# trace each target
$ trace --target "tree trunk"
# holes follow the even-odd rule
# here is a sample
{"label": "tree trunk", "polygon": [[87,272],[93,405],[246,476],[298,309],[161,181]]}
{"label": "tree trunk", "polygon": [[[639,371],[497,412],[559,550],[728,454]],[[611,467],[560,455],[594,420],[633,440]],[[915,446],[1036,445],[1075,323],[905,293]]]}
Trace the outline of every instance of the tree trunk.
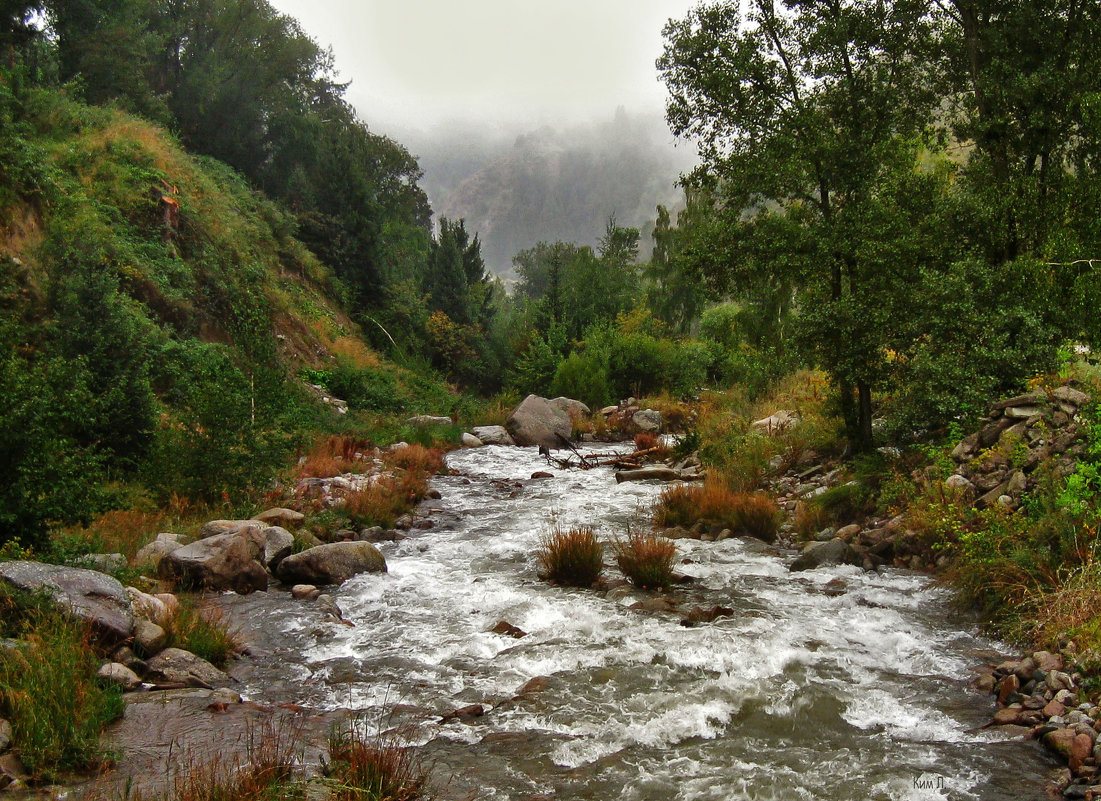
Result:
{"label": "tree trunk", "polygon": [[866,382],[857,381],[858,399],[858,432],[857,449],[861,452],[868,452],[872,450],[873,446],[872,417],[871,388]]}

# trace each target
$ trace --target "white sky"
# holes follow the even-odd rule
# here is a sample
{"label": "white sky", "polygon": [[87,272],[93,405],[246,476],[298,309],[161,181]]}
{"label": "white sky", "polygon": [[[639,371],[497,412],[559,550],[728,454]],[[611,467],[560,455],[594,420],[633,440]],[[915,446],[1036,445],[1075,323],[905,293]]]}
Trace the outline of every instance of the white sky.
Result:
{"label": "white sky", "polygon": [[631,114],[663,112],[665,92],[653,64],[662,51],[661,31],[668,18],[682,18],[699,0],[268,0],[277,9],[299,20],[305,31],[323,47],[332,46],[340,79],[353,81],[347,96],[371,126],[427,129],[452,120],[491,122],[511,127],[608,119],[621,104]]}

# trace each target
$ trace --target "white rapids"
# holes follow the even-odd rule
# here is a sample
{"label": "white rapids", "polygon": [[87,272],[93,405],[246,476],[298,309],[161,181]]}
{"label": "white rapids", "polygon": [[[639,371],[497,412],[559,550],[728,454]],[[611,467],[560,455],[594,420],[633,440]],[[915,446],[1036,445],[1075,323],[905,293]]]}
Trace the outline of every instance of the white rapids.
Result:
{"label": "white rapids", "polygon": [[[695,605],[734,607],[735,615],[693,628],[680,625],[682,615],[649,613],[629,608],[643,593],[610,599],[596,591],[557,588],[538,580],[534,555],[541,537],[557,527],[592,525],[605,540],[646,525],[661,484],[616,484],[610,469],[555,471],[552,479],[530,480],[532,471],[549,469],[534,449],[487,447],[453,452],[447,462],[456,474],[432,480],[441,494],[434,528],[382,546],[390,572],[357,576],[331,593],[354,627],[318,623],[308,605],[285,600],[249,611],[279,632],[276,667],[246,680],[248,696],[378,712],[396,705],[415,722],[407,731],[446,781],[444,798],[545,799],[909,799],[1025,799],[1042,797],[1041,779],[1048,762],[1032,747],[981,728],[992,712],[990,700],[967,689],[971,666],[987,659],[995,645],[971,634],[944,594],[921,575],[892,569],[871,573],[845,566],[791,574],[786,565],[794,557],[749,539],[704,542],[678,539],[678,571],[694,580],[671,591],[683,612]],[[486,715],[440,723],[442,715],[469,704],[484,704]],[[503,620],[528,633],[521,640],[488,632]],[[847,585],[843,595],[830,597],[823,586],[838,577]],[[517,696],[518,691],[538,676],[537,687]]]}

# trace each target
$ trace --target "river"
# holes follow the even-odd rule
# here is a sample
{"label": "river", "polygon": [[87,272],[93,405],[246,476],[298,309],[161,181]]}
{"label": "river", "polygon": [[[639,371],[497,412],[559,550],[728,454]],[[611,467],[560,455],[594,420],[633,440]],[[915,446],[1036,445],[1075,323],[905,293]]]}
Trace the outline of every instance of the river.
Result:
{"label": "river", "polygon": [[[678,571],[693,580],[670,591],[683,613],[695,605],[734,607],[735,615],[692,628],[680,625],[682,615],[629,609],[647,594],[559,588],[538,579],[534,555],[540,538],[556,526],[593,525],[605,540],[646,522],[661,485],[616,483],[609,469],[562,471],[543,481],[527,478],[547,466],[534,449],[490,447],[455,451],[447,459],[454,474],[432,479],[443,498],[432,505],[434,527],[382,546],[390,572],[357,576],[331,593],[354,627],[320,623],[309,605],[280,594],[278,602],[239,599],[269,656],[243,675],[245,695],[259,701],[288,701],[323,708],[352,708],[373,716],[396,707],[393,721],[433,764],[445,798],[687,800],[827,799],[834,801],[1042,798],[1042,779],[1053,764],[1032,744],[1006,739],[994,729],[981,729],[992,714],[992,700],[967,688],[973,665],[996,658],[997,645],[972,633],[973,625],[926,576],[896,569],[870,573],[846,565],[793,574],[785,567],[795,556],[747,538],[711,543],[678,539]],[[471,703],[487,707],[483,716],[440,723],[440,716]],[[527,633],[520,639],[488,632],[502,619]],[[846,584],[839,596],[824,590],[833,578]],[[608,578],[619,577],[608,554]]]}

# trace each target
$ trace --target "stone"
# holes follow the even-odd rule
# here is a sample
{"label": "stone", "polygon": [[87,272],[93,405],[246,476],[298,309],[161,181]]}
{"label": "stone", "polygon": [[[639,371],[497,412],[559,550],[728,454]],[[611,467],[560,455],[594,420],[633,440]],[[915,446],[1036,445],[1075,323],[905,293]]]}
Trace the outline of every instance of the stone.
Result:
{"label": "stone", "polygon": [[631,418],[632,423],[642,432],[649,432],[653,433],[660,432],[662,427],[662,417],[659,411],[651,409],[646,409],[635,412]]}
{"label": "stone", "polygon": [[257,527],[258,529],[263,527],[257,520],[230,520],[220,519],[209,521],[201,527],[198,535],[198,539],[205,539],[224,534],[237,532],[247,526]]}
{"label": "stone", "polygon": [[639,611],[660,613],[677,611],[677,605],[672,599],[661,596],[654,596],[635,602],[628,607],[633,610]]}
{"label": "stone", "polygon": [[95,675],[104,681],[122,687],[124,691],[131,691],[141,686],[141,680],[135,672],[125,665],[117,662],[110,662],[101,666]]}
{"label": "stone", "polygon": [[133,633],[133,641],[147,657],[162,651],[167,643],[167,634],[162,627],[148,620],[140,619],[135,622]]}
{"label": "stone", "polygon": [[13,789],[12,782],[18,782],[22,783],[30,777],[20,760],[11,752],[0,757],[0,788],[6,787],[9,791]]}
{"label": "stone", "polygon": [[1018,496],[1026,490],[1028,485],[1027,478],[1023,471],[1017,471],[1011,476],[1006,489],[1006,494],[1013,496]]}
{"label": "stone", "polygon": [[212,689],[218,686],[225,686],[231,683],[230,677],[210,663],[194,654],[178,648],[166,648],[147,662],[148,672],[145,680],[157,684],[181,684],[185,686]]}
{"label": "stone", "polygon": [[1032,654],[1032,658],[1038,668],[1046,672],[1054,670],[1060,670],[1063,666],[1063,662],[1062,658],[1047,651],[1039,651]]}
{"label": "stone", "polygon": [[340,584],[355,575],[366,572],[386,572],[387,568],[384,556],[371,543],[351,541],[321,545],[288,557],[281,562],[278,569],[278,576],[284,583],[321,585]]}
{"label": "stone", "polygon": [[591,411],[589,407],[581,401],[560,396],[550,400],[549,403],[553,406],[562,410],[573,419],[585,419],[591,416]]}
{"label": "stone", "polygon": [[305,515],[298,511],[281,507],[274,507],[266,510],[250,518],[270,526],[276,526],[288,529],[300,527],[305,521]]}
{"label": "stone", "polygon": [[789,410],[779,410],[771,415],[753,422],[752,427],[760,432],[771,435],[776,434],[793,427],[799,424],[801,418],[797,411]]}
{"label": "stone", "polygon": [[1035,416],[1042,414],[1043,410],[1039,407],[1034,405],[1028,405],[1026,406],[1013,406],[1005,408],[1004,413],[1006,417],[1019,420],[1022,419],[1026,420]]}
{"label": "stone", "polygon": [[493,426],[484,426],[474,427],[471,433],[481,441],[484,445],[513,446],[516,444],[506,429],[502,426],[495,425]]}
{"label": "stone", "polygon": [[974,486],[971,481],[962,475],[958,474],[955,474],[946,479],[944,483],[946,487],[957,490],[974,490]]}
{"label": "stone", "polygon": [[91,553],[80,557],[74,561],[73,565],[108,574],[114,574],[127,565],[126,557],[119,553],[103,554],[99,553]]}
{"label": "stone", "polygon": [[263,565],[274,574],[280,562],[292,553],[294,545],[294,537],[290,532],[281,526],[274,525],[263,529],[264,542]]}
{"label": "stone", "polygon": [[1010,674],[999,681],[996,687],[999,703],[1007,705],[1020,689],[1020,681],[1015,674]]}
{"label": "stone", "polygon": [[691,627],[703,623],[710,623],[720,617],[734,616],[734,608],[719,606],[717,605],[709,609],[705,609],[699,606],[695,606],[688,612],[687,616],[680,621],[682,626]]}
{"label": "stone", "polygon": [[455,710],[443,716],[440,722],[442,724],[446,723],[452,720],[459,720],[482,716],[486,713],[482,704],[472,704]]}
{"label": "stone", "polygon": [[611,405],[604,407],[600,410],[600,414],[605,417],[608,417],[618,412],[619,407],[614,405]]}
{"label": "stone", "polygon": [[861,566],[863,559],[850,545],[840,538],[836,537],[827,542],[814,542],[805,546],[802,553],[788,568],[794,572],[812,569],[827,565],[845,564]]}
{"label": "stone", "polygon": [[453,421],[451,418],[447,417],[427,415],[417,415],[409,418],[406,422],[410,425],[421,427],[442,426],[447,426],[452,425]]}
{"label": "stone", "polygon": [[1047,671],[1046,682],[1049,688],[1056,692],[1063,690],[1070,690],[1075,686],[1069,675],[1058,670]]}
{"label": "stone", "polygon": [[836,531],[836,536],[848,542],[854,537],[860,534],[862,530],[861,526],[857,524],[849,524]]}
{"label": "stone", "polygon": [[1075,406],[1080,407],[1090,402],[1091,396],[1077,389],[1065,385],[1055,389],[1052,393],[1053,397],[1061,401],[1073,404]]}
{"label": "stone", "polygon": [[171,532],[161,532],[152,542],[148,543],[138,550],[132,562],[135,566],[151,565],[154,569],[159,565],[160,560],[167,554],[181,547],[183,543],[179,542],[179,535]]}
{"label": "stone", "polygon": [[291,593],[292,597],[298,600],[316,600],[321,593],[320,589],[314,585],[310,584],[296,584],[291,589]]}
{"label": "stone", "polygon": [[127,587],[126,591],[129,598],[135,619],[140,619],[152,622],[163,627],[168,625],[178,608],[178,601],[172,596],[176,604],[171,608],[162,598],[145,593],[133,587]]}
{"label": "stone", "polygon": [[1057,701],[1053,700],[1045,705],[1042,710],[1042,714],[1047,718],[1063,716],[1066,712],[1066,706]]}
{"label": "stone", "polygon": [[97,635],[108,641],[117,642],[130,636],[134,623],[134,617],[128,593],[116,579],[94,570],[50,565],[29,561],[0,562],[0,579],[17,588],[28,592],[45,591],[64,609],[77,618],[89,622]]}
{"label": "stone", "polygon": [[527,636],[527,633],[518,627],[503,620],[497,623],[494,627],[489,630],[490,633],[516,638],[518,639]]}
{"label": "stone", "polygon": [[1004,708],[996,711],[993,718],[993,725],[999,726],[1016,724],[1021,714],[1021,710],[1016,708]]}
{"label": "stone", "polygon": [[839,597],[845,594],[848,585],[843,579],[835,578],[825,584],[823,588],[824,594],[828,597]]}
{"label": "stone", "polygon": [[530,478],[534,480],[552,479],[554,476],[553,474],[547,471],[536,471],[531,474]]}
{"label": "stone", "polygon": [[0,753],[3,753],[9,749],[12,743],[13,734],[11,725],[6,719],[0,719]]}
{"label": "stone", "polygon": [[232,590],[244,594],[258,590],[266,590],[268,585],[268,573],[261,561],[265,554],[264,526],[260,522],[252,521],[235,529],[200,539],[168,554],[160,562],[158,574],[161,578],[172,580],[189,589]]}
{"label": "stone", "polygon": [[484,443],[476,436],[470,433],[463,433],[461,440],[462,447],[472,448],[483,447]]}
{"label": "stone", "polygon": [[548,448],[561,448],[564,440],[568,442],[572,431],[572,425],[568,414],[551,404],[545,399],[535,395],[529,395],[511,412],[504,426],[517,445],[526,446],[544,446]]}

